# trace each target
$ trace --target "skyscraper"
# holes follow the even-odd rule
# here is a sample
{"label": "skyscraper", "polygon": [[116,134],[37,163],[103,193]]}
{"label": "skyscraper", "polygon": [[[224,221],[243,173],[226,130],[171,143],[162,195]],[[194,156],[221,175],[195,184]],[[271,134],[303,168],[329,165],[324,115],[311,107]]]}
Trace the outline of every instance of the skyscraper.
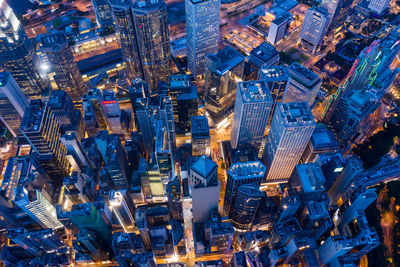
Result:
{"label": "skyscraper", "polygon": [[106,30],[111,30],[114,28],[113,21],[112,12],[110,4],[108,0],[92,0],[92,3],[96,18],[97,23],[103,31]]}
{"label": "skyscraper", "polygon": [[171,74],[172,62],[169,37],[169,33],[167,21],[167,7],[164,0],[138,0],[133,3],[132,8],[135,28],[136,30],[136,40],[138,45],[138,49],[143,71],[143,78],[149,83],[150,91],[155,91],[159,81],[166,81],[169,74]]}
{"label": "skyscraper", "polygon": [[59,90],[63,90],[67,92],[71,98],[75,101],[79,100],[84,94],[86,90],[86,86],[73,55],[71,48],[63,32],[54,32],[41,37],[41,41],[43,50],[45,52],[50,64],[51,71],[55,73],[54,79]]}
{"label": "skyscraper", "polygon": [[345,91],[339,100],[336,108],[333,113],[328,125],[333,131],[341,148],[344,149],[355,140],[363,136],[367,129],[362,129],[363,123],[364,120],[379,107],[381,98],[383,92],[377,89],[372,86],[368,86],[362,90],[353,90]]}
{"label": "skyscraper", "polygon": [[110,134],[106,131],[101,131],[96,135],[95,140],[104,160],[104,165],[102,169],[102,174],[108,177],[112,184],[110,185],[115,189],[124,189],[128,187],[131,176],[130,176],[128,168],[128,164],[126,154],[121,142],[120,138],[115,134]]}
{"label": "skyscraper", "polygon": [[218,208],[218,204],[220,196],[220,187],[217,176],[218,170],[218,165],[210,159],[205,156],[201,156],[190,168],[190,190],[192,199],[193,217],[193,222],[203,222],[207,220],[210,216],[212,208]]}
{"label": "skyscraper", "polygon": [[215,54],[207,54],[206,61],[205,87],[206,97],[206,108],[215,121],[217,121],[224,117],[225,113],[233,107],[237,81],[243,79],[244,57],[239,51],[227,46]]}
{"label": "skyscraper", "polygon": [[0,63],[6,71],[12,72],[11,73],[23,92],[33,98],[40,98],[46,86],[45,82],[41,77],[38,69],[36,65],[37,60],[33,45],[28,38],[20,22],[15,15],[13,11],[7,3],[7,1],[0,1]]}
{"label": "skyscraper", "polygon": [[299,161],[313,132],[316,124],[310,109],[306,102],[294,102],[290,103],[278,103],[271,125],[271,128],[267,140],[265,154],[267,169],[267,174],[266,178],[267,182],[284,182],[289,179],[294,168]]}
{"label": "skyscraper", "polygon": [[132,9],[133,1],[129,0],[109,0],[112,10],[113,17],[114,19],[116,32],[118,33],[127,75],[128,80],[131,81],[136,78],[143,78],[142,68],[138,51],[137,40],[134,22],[133,18]]}
{"label": "skyscraper", "polygon": [[44,228],[48,228],[57,229],[63,227],[61,223],[57,218],[56,209],[46,197],[39,190],[35,190],[29,191],[20,185],[19,187],[15,188],[14,196],[15,196],[14,200],[15,204],[21,208],[24,211],[40,225]]}
{"label": "skyscraper", "polygon": [[123,136],[123,131],[121,123],[121,110],[116,96],[113,90],[103,90],[102,95],[102,99],[101,103],[103,111],[104,114],[111,133],[117,134],[121,136],[122,134]]}
{"label": "skyscraper", "polygon": [[9,72],[0,72],[0,119],[3,124],[7,127],[14,136],[21,134],[19,128],[25,111],[29,104],[27,96],[23,94],[20,88]]}
{"label": "skyscraper", "polygon": [[191,134],[192,152],[192,156],[195,157],[201,156],[203,155],[210,156],[210,134],[207,117],[203,116],[192,116],[191,119]]}
{"label": "skyscraper", "polygon": [[260,204],[263,195],[261,191],[257,188],[251,186],[245,185],[241,185],[238,190],[231,218],[233,226],[237,231],[247,231],[251,229],[254,218]]}
{"label": "skyscraper", "polygon": [[354,0],[322,0],[322,4],[321,2],[322,7],[326,8],[330,15],[331,15],[330,26],[330,30],[335,30],[340,27],[342,26],[346,19],[349,14],[353,1]]}
{"label": "skyscraper", "polygon": [[134,217],[133,208],[126,190],[116,191],[109,191],[109,201],[110,207],[113,211],[117,218],[120,224],[123,228],[125,232],[133,232],[135,229],[135,224]]}
{"label": "skyscraper", "polygon": [[371,0],[369,3],[368,8],[374,13],[380,15],[387,9],[391,1],[389,0]]}
{"label": "skyscraper", "polygon": [[44,103],[39,99],[35,100],[32,100],[29,107],[27,108],[21,124],[20,130],[32,146],[39,158],[40,163],[52,180],[54,182],[60,184],[65,176],[69,169],[69,164],[65,156],[66,154],[66,148],[61,142],[61,126],[54,114],[46,103]]}
{"label": "skyscraper", "polygon": [[48,105],[52,112],[64,131],[67,133],[72,133],[72,132],[76,133],[77,137],[80,139],[85,136],[85,130],[84,123],[81,112],[75,108],[74,104],[71,98],[68,93],[63,90],[55,90],[57,91],[52,91],[48,103]]}
{"label": "skyscraper", "polygon": [[330,16],[328,12],[325,8],[321,7],[313,7],[308,9],[305,15],[300,34],[300,43],[303,48],[310,53],[315,54],[319,49],[325,35],[328,29],[329,24]]}
{"label": "skyscraper", "polygon": [[203,75],[205,71],[206,55],[216,53],[218,50],[220,16],[220,0],[185,0],[186,18],[186,33],[188,56],[188,68],[194,76]]}
{"label": "skyscraper", "polygon": [[305,101],[311,106],[312,106],[318,93],[322,83],[322,81],[316,73],[309,69],[296,62],[291,64],[288,68],[288,72],[290,77],[290,81],[286,93],[284,102],[296,102]]}
{"label": "skyscraper", "polygon": [[236,91],[235,110],[232,124],[231,143],[232,148],[236,148],[249,145],[255,146],[258,149],[264,134],[273,102],[270,92],[265,81],[247,81],[245,82],[239,82]]}
{"label": "skyscraper", "polygon": [[231,217],[239,186],[244,185],[248,185],[254,187],[258,189],[265,174],[266,168],[262,163],[258,161],[240,163],[242,162],[232,164],[228,172],[228,177],[226,185],[225,195],[223,207],[223,210],[225,214]]}
{"label": "skyscraper", "polygon": [[284,101],[290,78],[287,67],[283,66],[263,66],[260,70],[258,76],[258,80],[261,80],[265,81],[271,94],[273,102],[268,120],[267,127],[269,127],[272,121],[273,116],[276,108],[276,104]]}

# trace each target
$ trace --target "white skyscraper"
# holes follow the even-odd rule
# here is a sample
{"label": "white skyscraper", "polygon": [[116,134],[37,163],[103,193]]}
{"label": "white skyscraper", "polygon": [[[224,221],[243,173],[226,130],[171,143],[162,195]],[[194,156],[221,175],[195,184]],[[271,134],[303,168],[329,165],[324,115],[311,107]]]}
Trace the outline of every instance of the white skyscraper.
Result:
{"label": "white skyscraper", "polygon": [[319,48],[328,29],[329,24],[330,20],[330,16],[328,12],[325,8],[321,7],[312,7],[307,10],[302,26],[300,34],[300,42],[302,47],[309,52],[313,54],[317,52]]}
{"label": "white skyscraper", "polygon": [[267,138],[266,151],[267,174],[266,178],[267,182],[285,182],[289,179],[294,168],[299,161],[314,130],[316,124],[307,102],[293,102],[289,103],[278,103],[271,125],[271,129]]}
{"label": "white skyscraper", "polygon": [[204,74],[205,70],[205,59],[207,54],[215,54],[218,50],[220,15],[220,0],[185,0],[186,16],[187,48],[188,67],[195,76]]}
{"label": "white skyscraper", "polygon": [[55,208],[46,198],[40,191],[34,190],[30,192],[26,189],[22,187],[16,187],[14,193],[15,197],[14,201],[16,205],[20,207],[27,215],[33,219],[40,225],[45,228],[51,228],[55,229],[63,227],[62,223],[57,219],[57,213]]}
{"label": "white skyscraper", "polygon": [[25,111],[29,104],[29,100],[28,100],[26,95],[24,95],[17,83],[9,72],[0,72],[0,119],[3,124],[7,127],[14,136],[17,136],[20,132],[19,128]]}
{"label": "white skyscraper", "polygon": [[258,148],[261,142],[267,124],[273,101],[270,91],[265,81],[248,81],[244,82],[239,82],[237,87],[235,105],[231,138],[231,142],[232,148],[236,148],[242,145],[252,145]]}
{"label": "white skyscraper", "polygon": [[379,15],[383,13],[388,7],[391,1],[392,0],[371,0],[368,6],[368,7],[372,12],[377,14]]}

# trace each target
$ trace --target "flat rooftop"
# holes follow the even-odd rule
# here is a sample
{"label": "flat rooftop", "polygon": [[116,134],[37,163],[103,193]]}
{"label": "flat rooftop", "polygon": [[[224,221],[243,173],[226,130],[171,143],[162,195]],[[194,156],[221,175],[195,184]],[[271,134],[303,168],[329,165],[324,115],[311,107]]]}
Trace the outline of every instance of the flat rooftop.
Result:
{"label": "flat rooftop", "polygon": [[201,133],[206,133],[206,136],[202,135],[202,138],[209,137],[210,137],[208,121],[206,116],[192,116],[190,120],[191,120],[191,128],[192,136],[194,132],[194,134]]}
{"label": "flat rooftop", "polygon": [[278,103],[278,108],[280,112],[286,126],[300,126],[315,125],[315,121],[308,104],[307,102],[292,102],[288,103]]}
{"label": "flat rooftop", "polygon": [[243,102],[245,103],[260,102],[273,102],[271,94],[266,82],[264,81],[248,81],[244,82],[239,82],[238,85],[238,89],[241,94]]}
{"label": "flat rooftop", "polygon": [[286,66],[263,66],[260,71],[262,79],[267,81],[269,80],[273,81],[282,80],[286,80],[289,78],[289,74],[288,70]]}
{"label": "flat rooftop", "polygon": [[222,75],[245,60],[245,58],[240,52],[229,46],[226,46],[215,54],[211,54],[207,55],[207,58],[214,64],[211,64],[211,68],[210,70]]}
{"label": "flat rooftop", "polygon": [[278,55],[279,53],[274,46],[267,42],[264,42],[255,48],[250,52],[250,56],[253,56],[258,58],[264,62],[267,62]]}
{"label": "flat rooftop", "polygon": [[230,174],[235,177],[239,178],[243,177],[247,178],[254,177],[264,176],[266,169],[266,167],[259,161],[253,161],[255,162],[250,162],[236,163],[232,164],[232,165],[229,170],[229,174]]}
{"label": "flat rooftop", "polygon": [[300,64],[296,62],[293,62],[288,68],[289,74],[291,78],[304,85],[305,86],[310,87],[317,83],[319,79],[319,77],[316,73]]}

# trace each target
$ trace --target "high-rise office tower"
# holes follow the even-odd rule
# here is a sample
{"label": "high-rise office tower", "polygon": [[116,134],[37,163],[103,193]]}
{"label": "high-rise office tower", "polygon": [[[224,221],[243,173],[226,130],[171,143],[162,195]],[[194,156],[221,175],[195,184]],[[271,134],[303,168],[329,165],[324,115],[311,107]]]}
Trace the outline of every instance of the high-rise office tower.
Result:
{"label": "high-rise office tower", "polygon": [[225,197],[224,199],[223,210],[226,215],[231,216],[236,198],[239,186],[244,185],[248,185],[258,189],[265,174],[266,168],[262,163],[258,161],[252,162],[242,162],[234,163],[230,168],[228,172],[228,177],[226,185]]}
{"label": "high-rise office tower", "polygon": [[143,72],[143,78],[149,83],[150,91],[155,91],[159,81],[166,81],[169,74],[171,74],[172,62],[168,27],[167,20],[167,7],[164,0],[138,0],[133,3],[132,7],[134,23],[136,31],[136,39],[138,46],[139,55],[141,60]]}
{"label": "high-rise office tower", "polygon": [[29,100],[28,100],[26,95],[23,94],[20,88],[9,72],[0,72],[0,119],[3,124],[7,127],[14,136],[21,134],[19,128],[25,111],[29,104]]}
{"label": "high-rise office tower", "polygon": [[310,109],[306,102],[293,102],[291,103],[278,103],[271,125],[271,129],[267,138],[267,142],[265,151],[265,155],[267,166],[267,174],[266,178],[267,182],[284,182],[289,179],[294,168],[299,161],[301,156],[304,151],[309,140],[310,139],[316,124]]}
{"label": "high-rise office tower", "polygon": [[206,56],[205,93],[206,91],[206,108],[215,121],[219,121],[220,119],[225,118],[225,112],[229,110],[233,106],[235,97],[237,81],[243,79],[244,57],[239,51],[227,46],[215,54],[210,54]]}
{"label": "high-rise office tower", "polygon": [[306,101],[311,107],[314,102],[322,83],[322,81],[316,73],[309,69],[296,62],[291,64],[288,68],[288,72],[290,77],[290,80],[285,97],[285,102],[297,102]]}
{"label": "high-rise office tower", "polygon": [[135,226],[134,213],[133,206],[131,202],[130,197],[127,193],[127,190],[115,191],[109,191],[109,203],[110,207],[113,211],[125,232],[132,232],[135,230]]}
{"label": "high-rise office tower", "polygon": [[177,106],[176,113],[178,117],[178,121],[177,125],[180,131],[186,132],[190,130],[190,119],[192,116],[196,116],[198,111],[198,96],[197,87],[195,86],[190,86],[189,89],[190,91],[186,93],[181,93],[177,95],[176,100]]}
{"label": "high-rise office tower", "polygon": [[92,3],[96,18],[97,23],[102,30],[112,30],[114,27],[113,22],[112,12],[110,4],[108,0],[92,0]]}
{"label": "high-rise office tower", "polygon": [[56,213],[56,209],[46,197],[39,190],[35,190],[29,191],[22,186],[20,186],[14,189],[14,203],[27,213],[29,217],[33,218],[36,222],[44,228],[50,228],[57,229],[63,226],[57,218]]}
{"label": "high-rise office tower", "polygon": [[[95,170],[97,167],[93,161],[89,158],[86,152],[86,149],[83,148],[80,137],[76,134],[76,133],[72,132],[71,133],[67,133],[62,136],[61,138],[61,142],[63,143],[67,150],[67,157],[71,165],[73,164],[70,162],[74,162],[77,166],[76,167],[72,166],[76,172],[80,170],[82,172],[85,168],[89,168],[90,169]],[[80,169],[78,170],[75,168],[77,167]]]}
{"label": "high-rise office tower", "polygon": [[262,80],[265,81],[271,94],[273,102],[271,109],[270,115],[268,119],[267,127],[269,128],[276,108],[276,104],[284,101],[290,78],[287,67],[283,66],[263,66],[260,70],[258,76],[258,80]]}
{"label": "high-rise office tower", "polygon": [[154,154],[155,158],[162,180],[164,189],[166,185],[170,180],[170,178],[175,176],[173,154],[168,142],[168,132],[162,119],[156,121],[156,132],[155,145]]}
{"label": "high-rise office tower", "polygon": [[20,22],[15,15],[13,11],[7,3],[7,1],[1,1],[0,6],[0,63],[6,71],[12,72],[11,73],[23,92],[33,98],[40,98],[42,93],[46,89],[46,85],[36,65],[37,61],[37,57],[32,44],[28,38]]}
{"label": "high-rise office tower", "polygon": [[318,155],[333,153],[339,151],[339,145],[333,132],[328,129],[323,123],[318,123],[315,128],[311,138],[301,158],[300,163],[306,163],[313,162],[317,159]]}
{"label": "high-rise office tower", "polygon": [[267,42],[263,42],[258,46],[251,51],[247,61],[251,64],[257,69],[259,70],[260,69],[264,66],[269,66],[276,65],[278,64],[280,59],[279,54],[279,53],[274,46]]}
{"label": "high-rise office tower", "polygon": [[53,182],[61,184],[62,181],[69,169],[69,164],[66,158],[66,148],[61,142],[61,126],[56,117],[47,104],[43,102],[39,99],[31,101],[30,105],[27,109],[23,118],[20,129],[22,133],[32,146],[34,150],[38,155],[39,161]]}
{"label": "high-rise office tower", "polygon": [[261,201],[263,194],[259,189],[251,186],[245,185],[241,185],[238,189],[237,195],[235,200],[231,219],[234,228],[238,231],[247,231],[251,229],[255,215],[257,211]]}
{"label": "high-rise office tower", "polygon": [[370,114],[374,112],[379,107],[381,98],[383,92],[371,86],[369,86],[361,90],[353,90],[345,91],[339,100],[336,108],[332,115],[328,125],[333,131],[341,148],[344,149],[354,141],[363,136],[368,129],[363,129],[363,121],[367,119]]}
{"label": "high-rise office tower", "polygon": [[161,100],[162,113],[164,113],[162,117],[164,121],[165,119],[164,125],[166,126],[168,133],[168,141],[170,148],[170,150],[174,153],[175,153],[177,148],[176,145],[176,135],[174,121],[174,116],[172,98],[170,97],[162,97]]}
{"label": "high-rise office tower", "polygon": [[84,123],[81,112],[75,108],[74,104],[71,97],[63,90],[55,90],[57,91],[52,91],[49,99],[48,104],[52,112],[64,131],[67,133],[75,132],[80,140],[82,138],[85,136],[85,128]]}
{"label": "high-rise office tower", "polygon": [[138,50],[137,40],[134,21],[133,18],[132,9],[133,1],[129,0],[109,0],[112,10],[113,17],[115,24],[115,28],[119,38],[126,70],[128,80],[131,81],[137,78],[143,78],[142,67]]}
{"label": "high-rise office tower", "polygon": [[236,94],[235,107],[232,125],[231,142],[232,148],[244,147],[251,145],[258,149],[261,143],[267,124],[273,101],[269,90],[265,81],[248,81],[244,82],[239,82],[237,87]]}
{"label": "high-rise office tower", "polygon": [[95,140],[97,145],[104,160],[104,165],[102,171],[109,179],[112,183],[112,187],[116,189],[124,189],[128,187],[131,176],[130,176],[128,168],[128,164],[126,154],[121,142],[120,138],[115,134],[110,134],[106,131],[101,131],[96,135]]}
{"label": "high-rise office tower", "polygon": [[139,126],[143,139],[145,147],[146,154],[148,159],[151,159],[154,149],[154,130],[151,122],[150,111],[148,100],[148,98],[139,98],[141,99],[137,99],[136,108],[137,106],[136,114],[138,121]]}
{"label": "high-rise office tower", "polygon": [[350,9],[354,0],[322,0],[321,6],[327,9],[327,10],[331,16],[330,25],[330,30],[332,30],[333,31],[342,26],[346,19],[349,14]]}
{"label": "high-rise office tower", "polygon": [[186,33],[188,56],[188,68],[194,76],[203,75],[205,71],[206,57],[209,54],[215,54],[218,50],[220,15],[220,0],[185,0],[186,18]]}
{"label": "high-rise office tower", "polygon": [[389,0],[371,0],[369,3],[368,8],[374,13],[380,15],[387,9],[391,1]]}
{"label": "high-rise office tower", "polygon": [[395,69],[391,71],[390,66],[400,49],[400,42],[397,41],[400,39],[399,26],[392,31],[392,33],[382,40],[376,40],[362,51],[355,61],[349,73],[343,89],[345,91],[353,89],[361,90],[367,85],[373,85],[378,88],[385,90],[392,82],[395,76],[399,71]]}
{"label": "high-rise office tower", "polygon": [[192,116],[191,119],[191,134],[192,152],[192,156],[195,157],[201,156],[203,155],[210,156],[210,134],[208,122],[207,118],[204,116]]}
{"label": "high-rise office tower", "polygon": [[41,37],[42,48],[49,60],[51,71],[55,73],[54,78],[56,84],[59,90],[63,90],[67,92],[71,98],[75,101],[79,100],[84,94],[86,90],[86,86],[73,55],[71,48],[63,32],[55,32]]}
{"label": "high-rise office tower", "polygon": [[330,15],[326,9],[322,7],[313,7],[308,9],[305,15],[300,34],[300,43],[303,48],[310,53],[315,54],[319,49],[325,35],[328,29],[330,19]]}

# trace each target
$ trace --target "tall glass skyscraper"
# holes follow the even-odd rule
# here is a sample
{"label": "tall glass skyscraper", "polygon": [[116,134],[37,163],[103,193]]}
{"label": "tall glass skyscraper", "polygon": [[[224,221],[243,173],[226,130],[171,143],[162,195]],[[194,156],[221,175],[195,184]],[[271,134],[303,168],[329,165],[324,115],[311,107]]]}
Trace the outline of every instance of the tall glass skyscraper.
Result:
{"label": "tall glass skyscraper", "polygon": [[300,36],[300,42],[302,47],[309,52],[313,54],[317,52],[321,45],[324,37],[328,29],[330,19],[330,15],[326,9],[322,7],[312,7],[307,10],[301,29]]}
{"label": "tall glass skyscraper", "polygon": [[115,28],[119,36],[122,53],[125,64],[127,76],[128,80],[131,81],[137,77],[142,78],[142,69],[138,52],[136,37],[135,28],[132,11],[131,6],[132,8],[133,0],[109,0],[112,10],[113,16],[115,23]]}
{"label": "tall glass skyscraper", "polygon": [[293,102],[289,103],[278,103],[271,125],[271,129],[267,138],[266,151],[267,174],[266,177],[267,182],[285,182],[289,179],[294,168],[299,161],[311,137],[316,124],[307,102]]}
{"label": "tall glass skyscraper", "polygon": [[46,86],[44,81],[41,77],[36,64],[36,56],[33,45],[28,38],[22,26],[13,11],[7,3],[7,1],[0,1],[0,64],[3,68],[11,73],[23,92],[27,94],[32,98],[40,98]]}
{"label": "tall glass skyscraper", "polygon": [[66,157],[67,152],[65,146],[62,144],[60,139],[62,134],[61,130],[61,126],[47,103],[43,103],[40,99],[32,100],[29,107],[27,108],[21,124],[20,130],[32,146],[34,150],[37,154],[40,162],[46,172],[56,184],[61,184],[69,169],[69,164]]}
{"label": "tall glass skyscraper", "polygon": [[248,81],[246,82],[239,82],[236,92],[235,109],[234,113],[231,137],[231,144],[233,148],[238,148],[238,147],[251,145],[259,148],[266,128],[268,119],[273,102],[270,92],[265,81]]}
{"label": "tall glass skyscraper", "polygon": [[167,21],[167,7],[164,0],[139,0],[134,2],[132,8],[138,49],[142,65],[144,79],[149,83],[150,92],[156,90],[159,81],[166,81],[168,76],[171,74],[172,62],[169,35],[169,31]]}
{"label": "tall glass skyscraper", "polygon": [[254,161],[250,162],[240,162],[232,164],[228,172],[228,178],[226,183],[226,187],[223,208],[225,214],[231,217],[239,186],[244,185],[248,185],[254,187],[258,189],[265,174],[266,168],[260,161]]}
{"label": "tall glass skyscraper", "polygon": [[185,0],[186,18],[186,32],[188,55],[188,68],[194,76],[202,75],[205,71],[205,65],[206,55],[216,53],[218,49],[220,15],[220,0]]}
{"label": "tall glass skyscraper", "polygon": [[63,32],[57,32],[45,35],[41,39],[43,49],[51,65],[51,71],[55,73],[54,79],[57,85],[58,89],[66,91],[73,100],[76,101],[80,99],[84,94],[86,90],[86,86],[73,55],[71,48]]}
{"label": "tall glass skyscraper", "polygon": [[21,134],[19,128],[25,111],[29,104],[29,102],[26,95],[23,94],[20,88],[9,72],[0,72],[0,119],[3,124],[7,127],[14,136]]}
{"label": "tall glass skyscraper", "polygon": [[92,0],[92,3],[98,25],[104,30],[107,29],[112,29],[113,27],[113,23],[112,12],[110,4],[108,0]]}

